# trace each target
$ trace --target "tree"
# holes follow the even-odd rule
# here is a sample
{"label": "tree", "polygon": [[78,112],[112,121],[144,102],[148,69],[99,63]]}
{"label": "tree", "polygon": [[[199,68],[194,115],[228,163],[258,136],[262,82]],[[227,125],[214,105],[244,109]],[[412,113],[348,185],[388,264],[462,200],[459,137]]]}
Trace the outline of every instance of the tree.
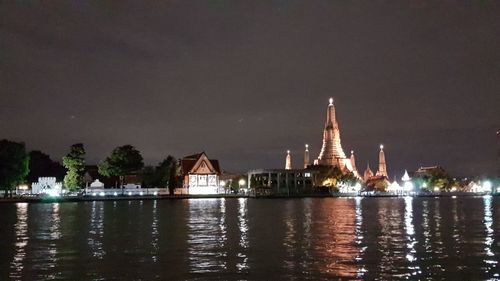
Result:
{"label": "tree", "polygon": [[7,197],[9,190],[12,198],[12,191],[18,184],[24,183],[25,179],[29,172],[29,156],[26,152],[25,145],[24,143],[13,142],[5,139],[0,141],[0,187],[4,188],[5,192],[4,196]]}
{"label": "tree", "polygon": [[64,184],[67,189],[72,190],[76,190],[84,186],[85,160],[85,150],[83,144],[79,143],[71,146],[70,151],[63,159],[63,165],[68,170],[64,178]]}
{"label": "tree", "polygon": [[146,166],[142,169],[141,174],[141,183],[142,187],[149,188],[157,187],[158,185],[158,175],[155,167],[151,166]]}
{"label": "tree", "polygon": [[39,177],[55,177],[59,181],[63,180],[66,173],[66,169],[58,162],[51,160],[50,156],[40,151],[31,151],[29,154],[29,173],[26,180],[30,183],[37,181]]}
{"label": "tree", "polygon": [[169,194],[172,195],[174,194],[174,191],[177,186],[178,180],[177,174],[178,166],[176,159],[172,156],[170,154],[167,158],[160,162],[157,168],[159,176],[159,185],[163,187],[167,187],[169,190]]}
{"label": "tree", "polygon": [[169,155],[169,156],[159,163],[156,167],[148,166],[143,169],[141,173],[142,181],[143,185],[147,187],[153,187],[168,188],[170,194],[173,194],[175,189],[178,185],[177,168],[177,162],[175,158]]}
{"label": "tree", "polygon": [[124,181],[124,176],[139,172],[144,165],[143,162],[143,158],[138,150],[134,147],[130,145],[125,145],[116,148],[112,151],[111,155],[105,159],[102,163],[98,165],[99,172],[101,175],[109,177],[114,176],[118,176],[120,181],[120,187],[123,187]]}

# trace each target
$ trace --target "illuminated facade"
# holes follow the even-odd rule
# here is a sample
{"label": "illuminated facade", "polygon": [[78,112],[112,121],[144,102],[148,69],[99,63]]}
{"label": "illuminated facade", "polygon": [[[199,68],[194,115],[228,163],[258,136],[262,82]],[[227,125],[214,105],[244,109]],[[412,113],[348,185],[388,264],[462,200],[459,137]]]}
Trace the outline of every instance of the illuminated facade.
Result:
{"label": "illuminated facade", "polygon": [[219,179],[221,173],[218,160],[209,159],[206,154],[203,152],[201,153],[185,157],[181,160],[181,165],[183,181],[183,188],[186,189],[188,194],[215,194],[219,193],[220,186]]}
{"label": "illuminated facade", "polygon": [[56,178],[54,177],[39,177],[37,182],[33,182],[32,185],[32,194],[41,194],[54,195],[58,195],[62,193],[62,182],[57,182]]}

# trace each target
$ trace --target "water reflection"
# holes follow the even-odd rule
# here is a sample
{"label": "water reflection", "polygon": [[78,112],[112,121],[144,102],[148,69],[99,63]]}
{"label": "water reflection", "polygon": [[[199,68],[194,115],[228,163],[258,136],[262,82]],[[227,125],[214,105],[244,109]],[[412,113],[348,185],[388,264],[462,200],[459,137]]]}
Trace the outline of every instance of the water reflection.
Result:
{"label": "water reflection", "polygon": [[493,223],[492,208],[492,196],[488,195],[483,197],[484,205],[484,225],[486,232],[484,243],[484,249],[486,256],[484,260],[486,267],[488,271],[493,271],[496,267],[499,261],[495,258],[495,254],[493,253],[492,248],[494,241],[494,232],[492,227]]}
{"label": "water reflection", "polygon": [[[382,278],[390,278],[397,269],[397,268],[403,264],[406,259],[406,243],[404,235],[404,231],[403,217],[400,198],[387,198],[386,200],[381,200],[378,212],[378,221],[381,228],[381,234],[378,240],[379,252],[381,256],[379,266],[382,274]],[[408,277],[405,271],[400,271],[399,278]]]}
{"label": "water reflection", "polygon": [[103,248],[103,242],[102,242],[104,235],[104,203],[101,201],[93,201],[91,206],[90,223],[89,235],[87,239],[88,244],[92,254],[95,258],[99,259],[103,259],[105,252]]}
{"label": "water reflection", "polygon": [[356,243],[357,236],[356,233],[356,220],[355,205],[352,199],[341,199],[341,200],[326,202],[330,203],[326,211],[329,216],[327,222],[324,226],[327,232],[324,238],[324,251],[326,267],[323,272],[336,277],[355,277],[358,273],[358,268],[355,259],[359,253]]}
{"label": "water reflection", "polygon": [[355,258],[356,262],[360,265],[357,272],[357,278],[362,278],[367,271],[363,263],[363,258],[362,258],[367,247],[362,244],[364,236],[362,226],[363,225],[362,208],[361,204],[363,197],[354,197],[355,207],[355,231],[356,235],[355,242],[359,250],[359,252]]}
{"label": "water reflection", "polygon": [[238,226],[240,234],[239,244],[240,248],[237,254],[239,260],[236,266],[238,271],[245,271],[249,268],[248,264],[247,249],[249,248],[248,231],[247,203],[248,199],[244,198],[239,198],[238,201],[239,205],[238,218]]}
{"label": "water reflection", "polygon": [[413,222],[413,197],[404,197],[405,207],[405,213],[404,217],[406,238],[406,243],[407,251],[406,258],[409,263],[408,267],[411,275],[416,275],[420,273],[420,269],[418,265],[415,265],[416,258],[415,255],[416,254],[415,245],[417,242],[415,238],[415,230]]}
{"label": "water reflection", "polygon": [[158,216],[158,212],[157,207],[158,201],[154,199],[153,204],[152,214],[151,235],[152,235],[151,240],[151,246],[152,248],[151,257],[152,260],[155,264],[158,260],[159,243]]}
{"label": "water reflection", "polygon": [[205,273],[218,272],[227,268],[226,262],[227,252],[224,251],[224,246],[227,240],[225,220],[225,211],[224,200],[214,199],[189,199],[188,235],[187,239],[189,259],[189,268],[191,273]]}
{"label": "water reflection", "polygon": [[0,204],[0,234],[6,246],[0,252],[0,279],[25,280],[194,280],[335,280],[339,279],[390,280],[396,279],[423,280],[498,280],[499,241],[498,226],[499,197],[487,197],[469,198],[345,198],[277,200],[239,199],[212,199],[100,202],[48,204]]}
{"label": "water reflection", "polygon": [[10,265],[10,278],[17,279],[22,278],[22,273],[24,266],[24,262],[26,255],[26,248],[28,244],[29,240],[28,233],[28,203],[16,203],[17,213],[17,221],[14,227],[16,240],[15,243],[15,253]]}

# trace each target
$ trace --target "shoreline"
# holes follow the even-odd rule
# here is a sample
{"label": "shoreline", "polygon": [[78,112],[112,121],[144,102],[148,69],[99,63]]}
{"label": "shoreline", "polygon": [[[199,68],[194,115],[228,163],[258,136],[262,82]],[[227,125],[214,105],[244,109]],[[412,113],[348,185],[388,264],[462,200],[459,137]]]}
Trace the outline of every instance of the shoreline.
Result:
{"label": "shoreline", "polygon": [[258,196],[237,194],[193,195],[154,195],[114,196],[90,196],[68,197],[27,197],[5,198],[0,198],[0,204],[5,203],[52,203],[75,202],[104,201],[156,200],[174,200],[197,199],[210,199],[233,198],[237,199],[241,198],[262,199],[291,199],[314,198],[351,198],[355,197],[364,198],[378,198],[415,197],[435,197],[443,198],[447,197],[451,198],[462,197],[478,197],[487,195],[494,196],[500,196],[500,194],[471,193],[459,192],[451,193],[450,191],[445,193],[403,195],[405,194],[377,194],[369,195],[347,194],[319,194],[297,195],[282,195]]}

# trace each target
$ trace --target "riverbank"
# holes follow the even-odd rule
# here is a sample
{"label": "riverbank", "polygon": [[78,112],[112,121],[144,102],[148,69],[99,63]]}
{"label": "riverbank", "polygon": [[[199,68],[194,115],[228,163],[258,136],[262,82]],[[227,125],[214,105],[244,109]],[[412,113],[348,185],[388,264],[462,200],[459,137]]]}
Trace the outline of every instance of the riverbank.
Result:
{"label": "riverbank", "polygon": [[196,199],[209,199],[232,198],[244,198],[267,199],[286,199],[309,198],[349,198],[356,197],[369,198],[392,197],[469,197],[489,195],[495,196],[499,196],[500,194],[472,193],[465,192],[444,192],[440,193],[424,193],[408,195],[404,194],[386,194],[382,193],[376,194],[365,194],[361,195],[355,194],[317,194],[295,195],[277,195],[259,196],[239,194],[224,194],[202,195],[144,195],[128,196],[124,195],[114,196],[87,196],[57,197],[52,197],[48,196],[44,197],[26,197],[0,198],[0,203],[43,203],[66,202],[106,201],[140,200],[173,200]]}

